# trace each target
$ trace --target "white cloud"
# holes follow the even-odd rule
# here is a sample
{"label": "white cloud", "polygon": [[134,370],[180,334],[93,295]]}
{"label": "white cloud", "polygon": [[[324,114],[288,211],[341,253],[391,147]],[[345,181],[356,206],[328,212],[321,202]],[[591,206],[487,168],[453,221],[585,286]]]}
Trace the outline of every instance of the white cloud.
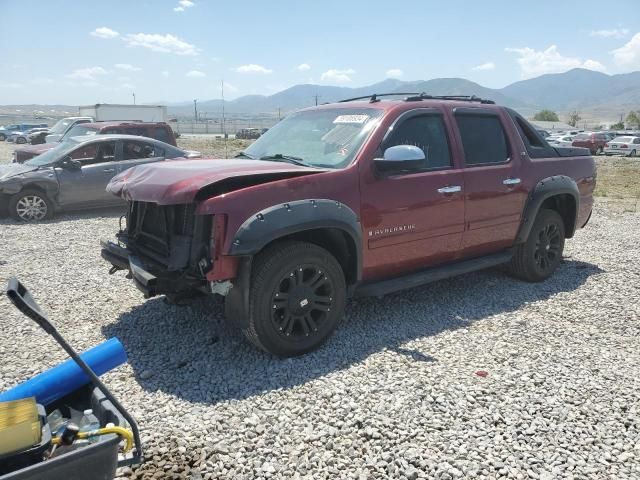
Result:
{"label": "white cloud", "polygon": [[119,33],[107,27],[100,27],[89,33],[93,36],[104,39],[111,39],[119,36]]}
{"label": "white cloud", "polygon": [[197,78],[201,78],[206,76],[207,75],[203,72],[196,70],[191,70],[185,75],[188,77]]}
{"label": "white cloud", "polygon": [[606,29],[591,31],[590,36],[594,37],[609,38],[613,38],[620,39],[625,37],[629,34],[629,30],[625,28],[617,28],[613,29]]}
{"label": "white cloud", "polygon": [[401,69],[393,68],[386,71],[386,76],[390,78],[397,78],[401,77],[405,74],[404,73]]}
{"label": "white cloud", "polygon": [[198,55],[199,51],[194,45],[190,44],[171,34],[152,34],[138,33],[136,34],[128,34],[124,37],[124,41],[130,46],[140,46],[154,51],[179,55],[191,56]]}
{"label": "white cloud", "polygon": [[619,48],[612,51],[615,63],[620,67],[624,67],[634,69],[640,69],[640,32],[634,35],[626,44]]}
{"label": "white cloud", "polygon": [[302,63],[296,67],[297,70],[302,72],[307,71],[308,71],[312,68],[311,67],[310,65],[306,63]]}
{"label": "white cloud", "polygon": [[556,45],[552,45],[545,50],[538,51],[528,47],[520,48],[506,48],[505,51],[518,54],[519,57],[517,61],[520,66],[522,78],[530,78],[544,74],[564,72],[574,68],[586,68],[591,70],[604,71],[607,69],[601,63],[591,59],[585,61],[576,57],[565,57],[560,54]]}
{"label": "white cloud", "polygon": [[487,63],[480,64],[472,68],[472,70],[479,71],[483,71],[494,70],[496,66],[495,63],[491,62],[485,62]]}
{"label": "white cloud", "polygon": [[195,6],[194,2],[190,0],[180,0],[177,6],[172,9],[176,12],[181,12],[185,11],[185,9]]}
{"label": "white cloud", "polygon": [[96,77],[105,75],[109,72],[103,68],[99,66],[93,66],[95,67],[90,67],[78,69],[75,70],[71,73],[66,75],[67,78],[77,80],[95,80]]}
{"label": "white cloud", "polygon": [[136,67],[130,64],[114,64],[115,68],[122,70],[129,71],[139,71],[143,70],[139,67]]}
{"label": "white cloud", "polygon": [[320,80],[338,83],[347,83],[352,81],[350,75],[356,74],[355,70],[349,68],[347,69],[331,69],[323,73],[322,74]]}
{"label": "white cloud", "polygon": [[255,64],[247,64],[236,68],[236,72],[241,73],[249,73],[266,74],[270,74],[274,71],[263,66]]}
{"label": "white cloud", "polygon": [[[227,82],[224,82],[224,89],[225,95],[231,93],[231,94],[235,93],[239,91],[239,88],[232,84]],[[222,85],[218,85],[217,90],[220,95],[222,92]]]}
{"label": "white cloud", "polygon": [[163,71],[162,70],[161,75],[164,77],[169,77],[169,71],[165,71],[167,70]]}

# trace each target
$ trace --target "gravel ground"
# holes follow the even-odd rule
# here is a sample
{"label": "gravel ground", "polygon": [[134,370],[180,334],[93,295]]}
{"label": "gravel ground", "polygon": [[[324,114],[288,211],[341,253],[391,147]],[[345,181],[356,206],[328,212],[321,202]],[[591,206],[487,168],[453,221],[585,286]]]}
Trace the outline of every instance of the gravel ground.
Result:
{"label": "gravel ground", "polygon": [[[141,424],[148,462],[136,470],[122,469],[118,475],[131,478],[251,479],[256,478],[541,478],[640,478],[640,288],[640,214],[598,207],[588,227],[567,243],[566,258],[554,278],[536,285],[513,280],[497,270],[479,272],[378,299],[350,301],[344,322],[324,349],[301,358],[279,361],[250,347],[237,329],[224,323],[220,304],[206,298],[184,307],[167,305],[159,298],[146,301],[122,273],[107,276],[107,265],[99,257],[98,239],[114,235],[120,212],[116,210],[64,215],[42,225],[17,224],[7,218],[0,221],[0,284],[15,274],[28,286],[63,334],[80,351],[116,335],[129,353],[129,363],[103,378]],[[59,347],[1,297],[0,308],[4,328],[0,337],[0,391],[64,359]]]}
{"label": "gravel ground", "polygon": [[[149,462],[135,471],[123,470],[119,474],[139,478],[474,478],[640,478],[640,440],[638,418],[640,411],[639,269],[640,215],[598,210],[589,226],[568,243],[565,262],[553,278],[541,284],[523,284],[495,270],[468,275],[379,299],[351,301],[341,329],[322,350],[298,359],[280,361],[253,349],[234,327],[224,324],[220,304],[204,299],[185,307],[169,306],[160,299],[145,300],[122,274],[106,275],[107,265],[99,259],[98,238],[114,234],[119,211],[67,215],[42,225],[16,224],[9,220],[0,220],[0,283],[12,275],[20,276],[71,343],[82,350],[113,336],[122,339],[131,363],[105,376],[107,383],[140,422]],[[0,340],[0,389],[4,389],[65,358],[58,347],[28,320],[18,314],[3,296],[0,303],[4,327]]]}

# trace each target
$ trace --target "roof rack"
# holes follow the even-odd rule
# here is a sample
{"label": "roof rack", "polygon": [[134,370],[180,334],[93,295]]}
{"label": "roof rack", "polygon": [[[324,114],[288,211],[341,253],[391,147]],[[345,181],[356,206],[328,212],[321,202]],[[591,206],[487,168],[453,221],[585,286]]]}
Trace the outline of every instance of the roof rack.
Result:
{"label": "roof rack", "polygon": [[420,93],[414,92],[398,92],[396,93],[389,93],[375,94],[362,96],[341,100],[337,103],[342,103],[354,101],[358,100],[369,99],[369,103],[375,103],[381,100],[377,97],[390,96],[413,95],[421,95]]}
{"label": "roof rack", "polygon": [[477,102],[483,104],[495,104],[494,100],[485,99],[478,97],[475,95],[452,95],[436,96],[427,94],[423,92],[415,96],[405,98],[405,101],[416,101],[432,99],[443,100],[451,100],[460,101]]}
{"label": "roof rack", "polygon": [[409,101],[434,100],[449,100],[475,102],[483,104],[495,104],[494,100],[485,99],[472,95],[452,95],[436,96],[427,94],[424,92],[420,93],[414,92],[398,92],[394,93],[387,93],[367,95],[341,100],[337,103],[342,103],[360,100],[369,99],[369,103],[376,103],[380,101],[379,97],[390,96],[399,96],[406,95],[408,96],[403,100],[409,102]]}

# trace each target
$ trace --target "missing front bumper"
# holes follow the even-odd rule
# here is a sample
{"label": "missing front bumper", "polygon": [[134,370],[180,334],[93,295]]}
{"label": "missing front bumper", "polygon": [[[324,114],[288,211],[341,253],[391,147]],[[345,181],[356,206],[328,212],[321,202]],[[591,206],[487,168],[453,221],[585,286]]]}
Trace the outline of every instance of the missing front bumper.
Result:
{"label": "missing front bumper", "polygon": [[196,289],[201,289],[206,282],[195,279],[188,279],[180,272],[172,272],[160,271],[156,272],[140,258],[134,255],[128,250],[110,241],[101,240],[101,255],[103,259],[112,264],[116,270],[128,270],[131,278],[134,282],[137,288],[144,294],[145,298],[150,298],[157,295],[166,294],[179,294]]}

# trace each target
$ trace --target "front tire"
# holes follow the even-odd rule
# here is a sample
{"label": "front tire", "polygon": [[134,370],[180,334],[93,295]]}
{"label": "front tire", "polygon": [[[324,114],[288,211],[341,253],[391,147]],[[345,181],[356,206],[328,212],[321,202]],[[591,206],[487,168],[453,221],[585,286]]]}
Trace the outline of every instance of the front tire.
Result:
{"label": "front tire", "polygon": [[519,278],[531,282],[540,282],[551,276],[560,264],[562,257],[565,239],[565,231],[563,219],[555,210],[541,209],[538,214],[527,239],[525,243],[517,246],[509,267],[510,273]]}
{"label": "front tire", "polygon": [[5,141],[6,139],[6,135],[1,133],[0,134],[0,141]]}
{"label": "front tire", "polygon": [[26,139],[22,138],[23,137],[19,137],[16,139],[16,143],[19,144],[24,144],[26,143]]}
{"label": "front tire", "polygon": [[301,355],[319,348],[335,330],[342,318],[346,301],[346,285],[343,271],[336,259],[326,250],[314,244],[292,241],[275,243],[258,256],[254,264],[251,281],[249,303],[249,327],[243,330],[244,335],[259,348],[279,357],[291,357]]}
{"label": "front tire", "polygon": [[10,197],[9,203],[9,214],[16,220],[26,222],[36,222],[48,219],[52,217],[54,212],[53,202],[41,191],[33,189],[26,189]]}

